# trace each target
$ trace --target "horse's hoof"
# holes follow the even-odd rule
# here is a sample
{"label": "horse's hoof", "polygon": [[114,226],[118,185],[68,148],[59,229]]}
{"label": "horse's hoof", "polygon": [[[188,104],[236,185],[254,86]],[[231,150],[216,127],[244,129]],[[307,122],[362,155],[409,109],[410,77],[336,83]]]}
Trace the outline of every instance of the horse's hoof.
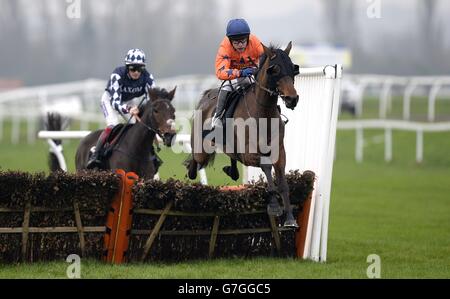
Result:
{"label": "horse's hoof", "polygon": [[223,171],[232,179],[235,181],[239,179],[239,173],[236,169],[236,171],[232,171],[232,170],[231,166],[225,166],[224,168],[223,166]]}
{"label": "horse's hoof", "polygon": [[267,212],[270,216],[274,216],[278,217],[282,215],[283,214],[283,210],[279,204],[272,204],[272,203],[267,205]]}
{"label": "horse's hoof", "polygon": [[295,219],[287,219],[284,223],[284,225],[282,226],[287,227],[297,228],[299,227]]}
{"label": "horse's hoof", "polygon": [[188,171],[188,175],[189,179],[194,180],[196,179],[197,175],[197,171]]}
{"label": "horse's hoof", "polygon": [[283,226],[286,227],[290,227],[297,228],[299,227],[296,221],[291,212],[288,212],[286,216],[286,219]]}
{"label": "horse's hoof", "polygon": [[305,170],[302,174],[302,179],[304,179],[313,181],[314,180],[316,176],[314,172],[309,170]]}
{"label": "horse's hoof", "polygon": [[196,179],[197,175],[197,171],[198,171],[196,162],[194,160],[190,160],[188,165],[187,166],[188,174],[187,174],[189,179],[194,180]]}

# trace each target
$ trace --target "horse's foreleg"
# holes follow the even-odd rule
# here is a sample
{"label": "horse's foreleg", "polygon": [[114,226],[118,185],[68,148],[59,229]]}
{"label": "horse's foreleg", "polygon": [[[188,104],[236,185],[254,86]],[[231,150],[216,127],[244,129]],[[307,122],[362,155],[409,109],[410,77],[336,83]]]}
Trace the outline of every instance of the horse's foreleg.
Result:
{"label": "horse's foreleg", "polygon": [[263,164],[265,165],[261,165],[261,168],[265,174],[267,179],[268,185],[268,190],[270,198],[269,203],[267,207],[267,211],[269,215],[276,216],[280,216],[284,213],[278,202],[277,195],[274,184],[271,171],[272,169],[272,165],[268,164]]}
{"label": "horse's foreleg", "polygon": [[296,220],[293,216],[292,209],[289,198],[289,187],[285,175],[285,167],[286,159],[284,147],[281,147],[280,151],[279,158],[274,165],[275,174],[278,190],[283,200],[284,209],[286,217],[284,224],[285,227],[298,227]]}
{"label": "horse's foreleg", "polygon": [[211,156],[211,154],[205,153],[193,153],[192,156],[186,165],[188,170],[188,176],[191,180],[196,179],[197,175],[197,173],[199,170],[207,165]]}
{"label": "horse's foreleg", "polygon": [[189,162],[188,166],[188,175],[189,179],[193,180],[196,179],[197,175],[197,163],[193,157]]}
{"label": "horse's foreleg", "polygon": [[237,160],[230,157],[230,162],[231,164],[232,165],[223,167],[223,171],[231,178],[235,181],[239,179],[239,172],[237,166]]}

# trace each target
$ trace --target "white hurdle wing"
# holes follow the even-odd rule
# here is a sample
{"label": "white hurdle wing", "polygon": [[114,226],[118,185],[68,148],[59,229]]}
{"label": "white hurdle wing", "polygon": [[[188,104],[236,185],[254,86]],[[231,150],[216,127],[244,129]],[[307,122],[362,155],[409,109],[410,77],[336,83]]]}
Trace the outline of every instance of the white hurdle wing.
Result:
{"label": "white hurdle wing", "polygon": [[[342,65],[320,67],[300,69],[300,73],[296,78],[295,86],[300,98],[297,106],[294,111],[288,109],[281,102],[282,112],[289,120],[286,126],[284,140],[286,152],[286,172],[297,169],[301,172],[311,169],[316,175],[316,180],[312,196],[303,258],[318,261],[326,261],[329,211],[331,185],[337,121],[339,108],[340,82],[342,75]],[[246,172],[244,184],[257,179],[264,173],[258,168],[249,167]]]}

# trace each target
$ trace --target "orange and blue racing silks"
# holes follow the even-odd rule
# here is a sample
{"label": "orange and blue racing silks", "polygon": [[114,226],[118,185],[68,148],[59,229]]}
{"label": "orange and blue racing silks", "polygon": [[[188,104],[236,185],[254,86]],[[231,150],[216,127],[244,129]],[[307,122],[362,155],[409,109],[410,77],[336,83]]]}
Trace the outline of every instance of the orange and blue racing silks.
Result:
{"label": "orange and blue racing silks", "polygon": [[221,43],[216,58],[215,66],[216,68],[216,76],[221,80],[231,80],[240,77],[240,70],[245,68],[257,66],[260,57],[264,52],[264,50],[261,42],[254,34],[250,34],[247,46],[244,52],[240,53],[233,47],[228,37],[224,38]]}

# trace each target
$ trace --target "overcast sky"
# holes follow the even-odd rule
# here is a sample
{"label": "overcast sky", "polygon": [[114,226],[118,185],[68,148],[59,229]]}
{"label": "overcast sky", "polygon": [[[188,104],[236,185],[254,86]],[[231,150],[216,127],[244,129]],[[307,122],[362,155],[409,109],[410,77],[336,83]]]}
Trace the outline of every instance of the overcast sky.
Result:
{"label": "overcast sky", "polygon": [[[231,11],[233,7],[238,7],[239,14],[231,17],[245,17],[249,22],[253,31],[259,35],[263,40],[286,44],[291,38],[299,42],[326,42],[326,38],[322,7],[323,0],[280,0],[276,1],[270,0],[219,0],[223,8],[224,26],[226,23],[227,13]],[[375,43],[381,42],[384,34],[390,34],[413,35],[417,29],[417,18],[418,2],[428,0],[369,0],[358,0],[355,12],[360,34],[364,47],[369,48]],[[438,9],[441,13],[438,21],[443,22],[445,28],[447,28],[445,38],[448,44],[450,40],[450,19],[447,14],[450,10],[450,1],[441,1],[441,5]],[[366,13],[370,5],[374,5],[380,2],[380,18],[369,18]]]}
{"label": "overcast sky", "polygon": [[[67,0],[0,0],[0,39],[1,48],[0,63],[0,78],[17,78],[29,84],[37,84],[68,80],[78,80],[89,77],[106,77],[114,65],[121,63],[126,50],[133,47],[143,47],[149,55],[154,72],[160,77],[196,73],[203,74],[212,74],[217,47],[224,36],[228,20],[232,18],[246,18],[253,32],[266,44],[271,43],[284,48],[290,40],[295,46],[339,43],[349,48],[352,55],[352,72],[395,74],[450,74],[450,61],[447,56],[450,51],[450,0],[432,0],[440,5],[436,7],[433,22],[439,26],[427,26],[421,10],[424,2],[431,4],[431,0],[338,0],[274,0],[128,0],[80,0],[82,13],[80,18],[68,18],[66,11],[71,2]],[[17,54],[25,59],[15,62],[9,58]],[[369,17],[368,13],[378,9],[378,17]],[[98,66],[91,68],[91,61],[94,56]],[[326,17],[334,17],[334,24]],[[335,13],[336,6],[342,8]]]}

